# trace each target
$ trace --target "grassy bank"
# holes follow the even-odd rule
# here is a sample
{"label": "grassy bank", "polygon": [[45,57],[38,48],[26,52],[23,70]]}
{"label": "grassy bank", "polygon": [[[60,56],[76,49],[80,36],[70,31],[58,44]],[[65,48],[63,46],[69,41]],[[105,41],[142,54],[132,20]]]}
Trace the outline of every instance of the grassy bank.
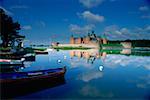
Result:
{"label": "grassy bank", "polygon": [[45,48],[32,48],[28,47],[23,50],[27,53],[35,53],[35,50],[40,51],[45,51],[47,49]]}
{"label": "grassy bank", "polygon": [[109,50],[105,49],[106,50],[101,49],[103,50],[100,50],[100,52],[106,52],[108,54],[120,54],[121,50],[112,50],[114,49]]}
{"label": "grassy bank", "polygon": [[11,49],[11,47],[5,47],[7,48],[1,47],[0,46],[0,51],[3,52],[9,52]]}
{"label": "grassy bank", "polygon": [[115,49],[102,49],[98,52],[102,52],[100,53],[105,52],[108,54],[115,54],[126,55],[139,56],[150,56],[150,51],[143,51],[139,50],[131,49],[131,54],[122,54],[121,51],[123,50],[119,49],[121,50],[117,49],[119,50]]}
{"label": "grassy bank", "polygon": [[124,47],[120,44],[102,44],[102,47]]}

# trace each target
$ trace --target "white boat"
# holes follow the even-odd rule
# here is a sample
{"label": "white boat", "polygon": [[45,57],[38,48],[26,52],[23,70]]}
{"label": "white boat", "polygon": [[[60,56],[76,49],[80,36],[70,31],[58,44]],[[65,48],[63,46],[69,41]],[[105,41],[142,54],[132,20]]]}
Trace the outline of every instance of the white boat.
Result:
{"label": "white boat", "polygon": [[17,60],[5,59],[0,59],[0,64],[3,65],[22,65],[24,60],[25,59]]}

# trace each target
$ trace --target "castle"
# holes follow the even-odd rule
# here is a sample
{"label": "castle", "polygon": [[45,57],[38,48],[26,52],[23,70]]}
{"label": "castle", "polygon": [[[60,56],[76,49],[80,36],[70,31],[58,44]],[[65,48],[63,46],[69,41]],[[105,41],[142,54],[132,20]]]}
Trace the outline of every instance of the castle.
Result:
{"label": "castle", "polygon": [[92,33],[88,33],[88,35],[87,36],[79,37],[74,37],[73,34],[70,38],[70,43],[66,44],[61,44],[57,42],[58,43],[52,43],[52,46],[55,47],[73,47],[75,48],[78,47],[76,48],[81,47],[85,48],[83,47],[88,48],[100,48],[102,44],[107,44],[108,42],[108,40],[104,37],[96,36],[96,33],[95,35],[93,30]]}
{"label": "castle", "polygon": [[70,39],[70,44],[88,44],[92,45],[101,44],[107,44],[107,39],[106,38],[102,38],[95,35],[93,31],[92,31],[91,35],[89,32],[87,36],[81,37],[75,37],[72,35]]}

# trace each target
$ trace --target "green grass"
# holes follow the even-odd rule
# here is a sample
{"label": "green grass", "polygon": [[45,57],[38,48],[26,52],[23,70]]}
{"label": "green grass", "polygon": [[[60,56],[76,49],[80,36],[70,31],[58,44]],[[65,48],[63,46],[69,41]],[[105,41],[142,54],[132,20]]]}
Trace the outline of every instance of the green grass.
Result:
{"label": "green grass", "polygon": [[35,50],[41,51],[45,51],[47,49],[45,48],[34,48],[28,47],[23,50],[27,53],[35,53]]}
{"label": "green grass", "polygon": [[48,48],[33,48],[33,50],[44,51]]}
{"label": "green grass", "polygon": [[101,49],[100,52],[106,52],[108,54],[117,54],[126,55],[139,56],[150,56],[150,52],[148,51],[141,51],[132,49],[131,52],[131,54],[121,54],[121,50],[122,52],[121,48],[120,50],[117,50],[113,49],[115,50],[111,49],[107,50],[109,49]]}
{"label": "green grass", "polygon": [[29,53],[34,53],[34,52],[33,48],[27,47],[28,48],[24,48],[24,52]]}
{"label": "green grass", "polygon": [[122,47],[122,45],[120,44],[102,44],[102,46],[107,47]]}
{"label": "green grass", "polygon": [[109,50],[105,49],[106,50],[101,49],[103,50],[100,50],[100,52],[106,52],[108,54],[120,54],[121,50],[111,50],[113,49]]}
{"label": "green grass", "polygon": [[5,47],[7,48],[1,47],[0,46],[0,51],[6,51],[11,49],[11,47]]}
{"label": "green grass", "polygon": [[54,49],[67,50],[86,50],[91,48],[83,47],[53,47]]}

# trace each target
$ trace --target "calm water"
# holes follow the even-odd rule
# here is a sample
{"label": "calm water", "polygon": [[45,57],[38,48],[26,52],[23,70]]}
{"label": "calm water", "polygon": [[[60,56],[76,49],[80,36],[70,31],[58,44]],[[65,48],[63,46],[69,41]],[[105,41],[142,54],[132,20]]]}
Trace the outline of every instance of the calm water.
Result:
{"label": "calm water", "polygon": [[[52,88],[48,88],[16,98],[72,98],[139,98],[146,99],[150,98],[150,56],[131,56],[133,55],[128,56],[120,54],[109,54],[103,53],[99,54],[99,52],[95,50],[81,51],[75,50],[77,51],[49,51],[49,55],[37,55],[36,57],[36,61],[34,62],[25,62],[26,68],[19,70],[22,71],[39,70],[53,68],[61,67],[65,66],[67,67],[67,71],[65,75],[65,83],[61,85]],[[61,62],[60,64],[58,61],[59,59]],[[101,69],[100,66],[104,66]]]}

